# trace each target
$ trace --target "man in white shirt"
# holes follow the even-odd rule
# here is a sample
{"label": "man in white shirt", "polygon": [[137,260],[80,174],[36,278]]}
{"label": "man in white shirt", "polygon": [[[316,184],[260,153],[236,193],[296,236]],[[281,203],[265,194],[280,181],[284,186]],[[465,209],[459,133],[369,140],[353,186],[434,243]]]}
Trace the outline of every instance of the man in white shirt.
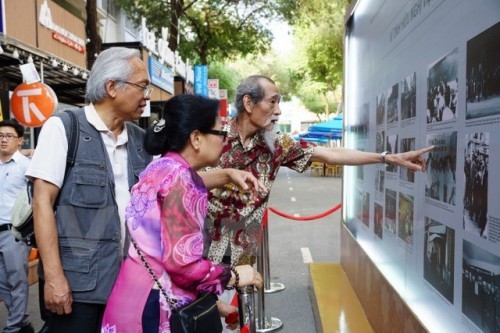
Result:
{"label": "man in white shirt", "polygon": [[0,121],[0,243],[0,296],[8,310],[8,315],[3,333],[17,332],[26,333],[34,331],[27,313],[26,313],[29,295],[28,274],[28,256],[30,249],[22,242],[17,242],[11,231],[12,224],[10,218],[13,206],[18,193],[25,188],[27,180],[24,175],[30,160],[19,152],[19,148],[23,142],[24,128],[14,119]]}

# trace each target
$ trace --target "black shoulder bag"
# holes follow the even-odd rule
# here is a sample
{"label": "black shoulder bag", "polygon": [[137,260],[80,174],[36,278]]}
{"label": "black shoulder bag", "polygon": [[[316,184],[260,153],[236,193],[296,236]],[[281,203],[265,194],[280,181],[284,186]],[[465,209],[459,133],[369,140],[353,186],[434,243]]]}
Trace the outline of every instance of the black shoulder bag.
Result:
{"label": "black shoulder bag", "polygon": [[[20,191],[13,208],[11,218],[12,228],[11,230],[16,240],[24,242],[27,246],[36,247],[36,242],[34,232],[33,216],[32,209],[33,183],[28,181],[25,188]],[[74,166],[76,158],[76,154],[79,141],[79,125],[78,120],[74,112],[68,110],[64,112],[69,115],[69,127],[63,122],[67,133],[68,145],[65,174],[63,184],[69,174],[70,170]],[[59,194],[54,204],[54,211],[55,211],[59,198]]]}
{"label": "black shoulder bag", "polygon": [[222,325],[217,305],[217,295],[210,293],[202,293],[196,300],[182,308],[178,308],[177,300],[169,298],[134,240],[131,238],[132,245],[138,254],[141,261],[144,265],[157,286],[164,297],[169,304],[172,311],[170,319],[170,328],[172,333],[218,333],[222,332]]}

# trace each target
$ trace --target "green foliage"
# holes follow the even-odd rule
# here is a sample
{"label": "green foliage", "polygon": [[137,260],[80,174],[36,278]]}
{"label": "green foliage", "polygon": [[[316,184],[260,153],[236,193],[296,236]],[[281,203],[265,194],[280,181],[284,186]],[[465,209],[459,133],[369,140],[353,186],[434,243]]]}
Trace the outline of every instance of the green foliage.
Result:
{"label": "green foliage", "polygon": [[343,57],[344,15],[348,0],[316,0],[314,1],[304,1],[301,5],[300,17],[296,19],[293,28],[296,45],[298,50],[293,67],[294,85],[292,90],[295,95],[300,98],[306,108],[317,114],[325,114],[325,118],[329,118],[331,113],[336,112],[337,107],[341,100],[341,87],[343,83]]}
{"label": "green foliage", "polygon": [[228,93],[228,102],[230,103],[234,100],[236,88],[242,79],[242,76],[235,70],[228,67],[221,63],[211,63],[208,67],[208,77],[215,79],[215,78],[219,79],[219,89],[227,89]]}
{"label": "green foliage", "polygon": [[[183,0],[176,0],[175,4],[182,5],[179,20],[180,41],[178,51],[183,59],[190,59],[192,63],[207,64],[214,61],[227,61],[250,54],[263,54],[269,50],[272,39],[272,35],[266,23],[273,19],[289,18],[296,10],[297,2],[293,0],[194,0],[187,3]],[[140,25],[141,18],[145,17],[151,30],[161,31],[161,27],[171,27],[171,5],[169,0],[120,0],[120,4],[136,25]]]}

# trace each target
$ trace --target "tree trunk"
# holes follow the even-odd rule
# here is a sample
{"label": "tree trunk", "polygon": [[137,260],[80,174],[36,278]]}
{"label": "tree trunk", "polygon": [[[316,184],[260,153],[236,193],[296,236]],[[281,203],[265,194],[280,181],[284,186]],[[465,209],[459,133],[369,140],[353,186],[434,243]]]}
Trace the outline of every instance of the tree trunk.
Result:
{"label": "tree trunk", "polygon": [[322,93],[323,100],[325,104],[325,108],[326,120],[330,119],[329,118],[330,111],[329,108],[328,99],[326,93]]}
{"label": "tree trunk", "polygon": [[87,59],[87,68],[91,69],[96,57],[95,55],[99,53],[101,49],[102,40],[99,34],[97,24],[97,9],[96,0],[87,0],[86,7],[87,18],[86,25],[86,30],[88,41],[86,45]]}
{"label": "tree trunk", "polygon": [[171,14],[169,32],[169,47],[173,52],[177,51],[178,47],[179,33],[179,19],[182,14],[182,10],[184,5],[184,0],[170,0],[170,12]]}

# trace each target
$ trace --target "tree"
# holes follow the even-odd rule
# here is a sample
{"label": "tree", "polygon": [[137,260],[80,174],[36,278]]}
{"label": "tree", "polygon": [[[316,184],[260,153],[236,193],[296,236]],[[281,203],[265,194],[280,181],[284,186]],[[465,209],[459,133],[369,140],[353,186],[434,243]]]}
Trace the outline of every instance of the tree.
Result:
{"label": "tree", "polygon": [[97,54],[101,51],[102,40],[99,34],[97,26],[97,9],[96,0],[87,0],[86,7],[87,18],[86,23],[86,30],[88,41],[86,46],[87,58],[87,68],[91,69],[93,64],[95,60],[95,54]]}
{"label": "tree", "polygon": [[[159,32],[162,27],[169,27],[169,46],[172,48],[176,47],[183,59],[190,59],[192,63],[206,64],[212,61],[226,61],[250,54],[262,54],[268,51],[272,40],[272,35],[266,24],[272,19],[280,19],[291,20],[296,13],[298,6],[298,2],[294,0],[193,0],[187,3],[183,0],[120,0],[121,5],[135,24],[139,25],[142,17],[146,18],[148,26]],[[174,44],[174,39],[180,41],[179,45]]]}
{"label": "tree", "polygon": [[297,46],[297,52],[293,66],[294,85],[291,90],[296,94],[310,111],[319,114],[325,114],[327,120],[330,116],[330,113],[334,112],[342,99],[341,90],[343,82],[343,52],[344,18],[345,10],[348,4],[348,0],[318,0],[301,3],[301,12],[293,28]]}

